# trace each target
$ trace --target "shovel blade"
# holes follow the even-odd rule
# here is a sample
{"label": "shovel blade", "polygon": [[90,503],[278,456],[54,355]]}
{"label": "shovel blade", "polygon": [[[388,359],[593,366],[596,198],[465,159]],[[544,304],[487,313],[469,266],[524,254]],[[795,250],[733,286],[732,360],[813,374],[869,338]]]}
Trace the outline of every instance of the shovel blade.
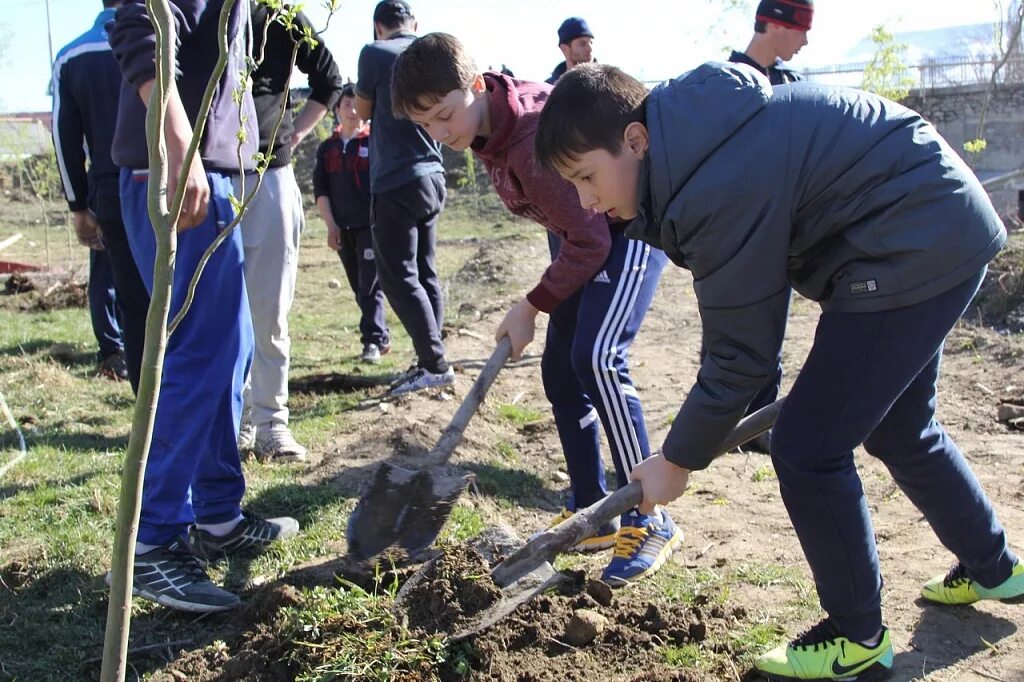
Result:
{"label": "shovel blade", "polygon": [[454,504],[471,479],[469,474],[449,474],[443,468],[435,467],[414,471],[385,462],[381,464],[360,498],[350,517],[346,533],[350,554],[360,561],[365,561],[397,545],[411,557],[415,557],[433,543],[450,514]]}

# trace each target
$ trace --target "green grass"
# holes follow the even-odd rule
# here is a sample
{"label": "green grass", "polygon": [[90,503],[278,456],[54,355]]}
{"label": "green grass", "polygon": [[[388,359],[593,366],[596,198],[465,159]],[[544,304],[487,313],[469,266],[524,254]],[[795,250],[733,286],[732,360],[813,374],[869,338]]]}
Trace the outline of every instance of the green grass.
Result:
{"label": "green grass", "polygon": [[518,428],[538,422],[544,418],[544,414],[539,410],[526,406],[518,404],[502,404],[497,407],[497,413],[500,418]]}
{"label": "green grass", "polygon": [[761,482],[775,480],[777,477],[774,468],[770,465],[765,465],[758,468],[751,477],[751,480],[755,482]]}

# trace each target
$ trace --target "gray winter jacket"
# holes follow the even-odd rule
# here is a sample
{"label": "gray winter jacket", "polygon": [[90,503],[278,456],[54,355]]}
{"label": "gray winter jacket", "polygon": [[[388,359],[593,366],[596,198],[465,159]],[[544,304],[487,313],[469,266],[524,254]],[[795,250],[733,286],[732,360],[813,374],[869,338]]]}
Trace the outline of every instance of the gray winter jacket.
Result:
{"label": "gray winter jacket", "polygon": [[652,90],[645,106],[651,147],[639,180],[640,214],[626,233],[663,249],[675,263],[692,271],[703,327],[706,358],[662,448],[668,460],[691,469],[706,468],[728,431],[740,420],[753,396],[772,375],[780,357],[791,287],[829,311],[872,312],[914,305],[950,289],[977,273],[1003,245],[1007,233],[977,178],[927,121],[903,106],[866,92],[801,83],[774,88],[763,75],[741,65],[710,63]]}

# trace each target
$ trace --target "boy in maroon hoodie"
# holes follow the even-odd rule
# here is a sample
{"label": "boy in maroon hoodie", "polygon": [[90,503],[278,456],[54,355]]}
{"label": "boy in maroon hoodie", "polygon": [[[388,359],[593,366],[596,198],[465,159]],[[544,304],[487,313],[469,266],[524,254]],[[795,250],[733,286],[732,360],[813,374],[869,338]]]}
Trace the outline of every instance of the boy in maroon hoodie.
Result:
{"label": "boy in maroon hoodie", "polygon": [[[396,61],[391,85],[394,114],[412,119],[434,139],[456,150],[470,149],[483,161],[498,194],[511,212],[535,220],[560,238],[540,282],[507,312],[495,335],[511,338],[513,359],[533,340],[536,316],[542,311],[550,316],[542,366],[542,377],[566,459],[573,494],[555,522],[607,495],[597,421],[601,419],[612,453],[620,487],[628,482],[632,469],[651,454],[642,409],[628,370],[628,350],[648,309],[666,260],[663,252],[624,237],[621,227],[609,224],[608,216],[582,208],[570,182],[535,165],[533,147],[539,115],[551,89],[550,85],[517,80],[498,73],[481,74],[459,41],[448,34],[432,33],[415,40]],[[663,508],[648,515],[632,510],[577,547],[581,552],[615,547],[614,557],[601,577],[614,587],[656,571],[682,542],[683,535]]]}

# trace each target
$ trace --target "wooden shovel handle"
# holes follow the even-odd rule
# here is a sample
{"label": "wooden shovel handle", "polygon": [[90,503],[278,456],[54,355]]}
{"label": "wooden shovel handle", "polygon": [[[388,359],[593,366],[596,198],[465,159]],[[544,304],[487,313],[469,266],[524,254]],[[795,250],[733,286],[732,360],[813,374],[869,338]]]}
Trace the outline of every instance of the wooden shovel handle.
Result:
{"label": "wooden shovel handle", "polygon": [[431,455],[434,465],[444,464],[450,457],[461,440],[466,427],[482,403],[500,370],[511,355],[511,340],[506,336],[501,339],[497,345],[447,427],[445,429]]}
{"label": "wooden shovel handle", "polygon": [[[515,552],[492,570],[492,578],[499,587],[505,587],[546,561],[552,561],[555,556],[584,539],[595,534],[601,525],[639,505],[643,498],[643,490],[640,481],[634,481],[585,509],[577,511],[573,516],[554,527],[544,532]],[[716,457],[727,452],[769,429],[774,424],[784,400],[780,399],[744,418],[724,440]]]}

